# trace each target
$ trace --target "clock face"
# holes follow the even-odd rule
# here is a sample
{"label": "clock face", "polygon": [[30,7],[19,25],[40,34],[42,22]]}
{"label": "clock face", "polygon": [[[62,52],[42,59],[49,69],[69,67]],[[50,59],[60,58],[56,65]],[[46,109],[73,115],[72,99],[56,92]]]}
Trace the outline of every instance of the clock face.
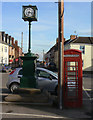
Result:
{"label": "clock face", "polygon": [[25,15],[28,17],[32,17],[34,14],[34,10],[31,8],[26,8],[25,11]]}

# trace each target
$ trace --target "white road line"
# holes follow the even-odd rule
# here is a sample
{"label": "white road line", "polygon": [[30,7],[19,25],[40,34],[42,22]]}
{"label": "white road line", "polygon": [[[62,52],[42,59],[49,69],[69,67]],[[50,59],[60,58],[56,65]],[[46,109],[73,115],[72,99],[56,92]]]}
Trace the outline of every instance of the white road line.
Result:
{"label": "white road line", "polygon": [[84,90],[88,91],[92,91],[92,89],[85,89],[84,87]]}
{"label": "white road line", "polygon": [[90,100],[93,100],[93,98],[90,98]]}
{"label": "white road line", "polygon": [[10,94],[8,93],[0,93],[1,96],[5,95],[5,96]]}
{"label": "white road line", "polygon": [[51,107],[52,103],[32,103],[20,102],[5,102],[1,101],[0,104],[16,104],[29,105],[43,105],[41,106],[46,105],[50,105]]}
{"label": "white road line", "polygon": [[84,97],[83,101],[87,101],[91,100],[89,101],[93,100],[93,98],[87,98],[89,99],[85,98]]}
{"label": "white road line", "polygon": [[88,93],[84,88],[83,86],[83,89],[88,97],[91,99],[91,97]]}
{"label": "white road line", "polygon": [[0,113],[2,115],[7,115],[20,116],[26,116],[33,117],[46,118],[65,118],[67,117],[55,116],[43,115],[38,115],[40,114],[36,115],[38,114],[28,114],[16,113]]}

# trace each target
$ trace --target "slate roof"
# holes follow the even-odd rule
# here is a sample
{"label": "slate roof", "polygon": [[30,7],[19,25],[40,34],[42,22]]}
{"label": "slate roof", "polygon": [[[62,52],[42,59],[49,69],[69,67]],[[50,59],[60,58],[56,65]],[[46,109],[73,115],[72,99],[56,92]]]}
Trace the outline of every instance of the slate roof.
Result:
{"label": "slate roof", "polygon": [[70,41],[70,43],[80,43],[89,44],[93,44],[93,37],[79,37],[75,39]]}
{"label": "slate roof", "polygon": [[[93,37],[78,37],[74,39],[73,40],[69,39],[64,42],[64,45],[66,45],[70,43],[78,43],[91,44],[93,45]],[[50,49],[47,53],[47,54],[53,50],[53,48],[56,52],[58,49],[58,43],[57,43],[51,48]]]}

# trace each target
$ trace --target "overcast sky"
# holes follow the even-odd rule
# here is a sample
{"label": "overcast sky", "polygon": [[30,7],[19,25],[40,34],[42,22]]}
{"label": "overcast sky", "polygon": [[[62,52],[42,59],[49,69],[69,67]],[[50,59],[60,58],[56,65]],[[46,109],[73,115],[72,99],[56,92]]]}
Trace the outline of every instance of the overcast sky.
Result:
{"label": "overcast sky", "polygon": [[[18,40],[19,44],[20,47],[21,45],[21,32],[23,32],[23,48],[24,52],[27,52],[28,48],[28,22],[24,22],[22,19],[22,5],[27,5],[31,4],[32,5],[36,5],[38,9],[38,21],[36,22],[32,22],[32,39],[31,44],[32,48],[31,48],[33,53],[39,54],[41,60],[42,58],[43,52],[43,48],[46,53],[56,42],[56,38],[58,37],[58,4],[53,2],[13,2],[3,2],[2,5],[2,26],[1,30],[15,38],[15,40]],[[79,36],[91,36],[91,2],[65,2],[64,5],[64,37],[67,39],[69,39],[71,34],[76,34]],[[76,33],[73,32],[76,31]]]}

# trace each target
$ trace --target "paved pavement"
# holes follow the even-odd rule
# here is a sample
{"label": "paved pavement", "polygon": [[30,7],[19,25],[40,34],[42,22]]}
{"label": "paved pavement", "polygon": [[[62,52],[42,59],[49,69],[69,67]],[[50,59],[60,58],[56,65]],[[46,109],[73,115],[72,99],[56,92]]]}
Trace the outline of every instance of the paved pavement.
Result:
{"label": "paved pavement", "polygon": [[83,93],[86,97],[86,99],[83,100],[83,104],[82,108],[76,108],[70,109],[72,108],[60,110],[58,107],[50,103],[51,104],[38,104],[28,103],[24,103],[20,102],[22,103],[14,102],[15,103],[11,102],[3,102],[2,107],[2,113],[0,113],[1,114],[3,118],[30,118],[37,119],[35,118],[42,119],[46,119],[44,118],[51,119],[60,119],[64,118],[68,120],[68,119],[72,118],[73,120],[77,118],[77,119],[84,118],[91,118],[91,101],[88,97],[88,96],[85,95],[87,94],[83,91],[85,93]]}
{"label": "paved pavement", "polygon": [[74,118],[72,119],[79,118],[77,119],[82,118],[91,118],[90,114],[89,113],[90,109],[87,105],[91,104],[87,102],[89,102],[90,101],[86,101],[83,105],[83,107],[81,108],[67,109],[59,110],[56,106],[48,105],[43,105],[27,104],[23,104],[19,103],[21,104],[13,103],[15,104],[8,103],[4,103],[3,105],[3,109],[2,113],[0,113],[1,114],[3,118],[40,118],[38,119],[42,118],[44,119],[45,118],[53,118],[57,119],[60,118],[58,119],[67,118],[65,119]]}
{"label": "paved pavement", "polygon": [[[10,118],[14,120],[16,119],[14,118],[19,118],[24,120],[27,119],[34,119],[34,120],[38,119],[42,120],[41,119],[47,120],[45,119],[57,119],[59,120],[64,118],[68,120],[68,119],[72,119],[74,120],[83,118],[84,119],[88,119],[92,117],[91,115],[91,111],[93,107],[91,107],[93,102],[93,98],[91,98],[91,83],[90,83],[93,78],[89,77],[90,76],[85,76],[83,80],[83,87],[84,85],[83,94],[83,104],[82,108],[74,108],[64,109],[60,110],[56,105],[51,104],[51,102],[48,104],[37,104],[17,102],[7,102],[3,101],[3,103],[1,100],[0,105],[0,107],[2,107],[1,111],[0,109],[0,114],[3,118],[4,119],[10,119]],[[9,94],[10,94],[8,90],[7,90],[5,85],[5,81],[7,77],[6,73],[3,77],[2,86],[3,84],[3,89],[0,89],[2,92],[1,97],[3,93],[3,98]]]}

